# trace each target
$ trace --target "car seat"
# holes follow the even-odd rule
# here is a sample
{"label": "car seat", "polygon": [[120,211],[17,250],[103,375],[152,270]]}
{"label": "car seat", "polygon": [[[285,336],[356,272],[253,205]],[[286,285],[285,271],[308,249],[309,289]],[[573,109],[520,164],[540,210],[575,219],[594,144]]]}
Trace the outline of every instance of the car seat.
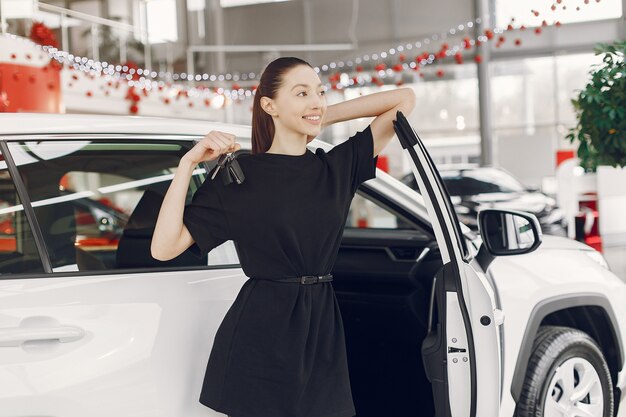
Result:
{"label": "car seat", "polygon": [[208,259],[206,255],[200,258],[192,253],[189,248],[175,258],[167,261],[160,261],[152,257],[150,248],[155,226],[163,199],[171,181],[167,181],[149,185],[131,214],[120,238],[116,255],[116,268],[175,267],[208,265]]}
{"label": "car seat", "polygon": [[67,201],[35,207],[34,209],[50,258],[53,268],[58,267],[76,264],[76,250],[75,246],[76,236],[76,227],[74,209],[71,201]]}

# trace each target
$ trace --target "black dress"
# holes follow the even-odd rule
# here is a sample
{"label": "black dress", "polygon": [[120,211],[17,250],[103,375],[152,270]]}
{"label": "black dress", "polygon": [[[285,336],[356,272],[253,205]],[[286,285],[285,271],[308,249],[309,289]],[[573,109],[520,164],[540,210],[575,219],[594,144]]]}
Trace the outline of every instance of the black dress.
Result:
{"label": "black dress", "polygon": [[267,280],[306,275],[323,275],[331,272],[336,258],[352,197],[361,182],[375,177],[377,157],[373,158],[373,137],[369,126],[327,152],[320,148],[294,156],[279,154],[242,154],[236,157],[246,178],[242,184],[223,185],[221,178],[207,179],[194,195],[192,202],[185,207],[184,222],[196,242],[191,249],[201,256],[227,240],[236,241],[243,271],[250,279],[245,282],[217,331],[208,363],[199,401],[212,409],[236,417],[350,417],[356,415],[350,387],[343,324],[331,281],[308,285]]}

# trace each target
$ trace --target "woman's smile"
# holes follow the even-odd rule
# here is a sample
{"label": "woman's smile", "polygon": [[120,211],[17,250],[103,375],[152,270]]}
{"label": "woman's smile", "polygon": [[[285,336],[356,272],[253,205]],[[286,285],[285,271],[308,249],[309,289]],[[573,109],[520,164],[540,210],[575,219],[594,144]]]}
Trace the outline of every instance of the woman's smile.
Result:
{"label": "woman's smile", "polygon": [[303,119],[312,124],[319,125],[321,122],[321,117],[318,115],[314,116],[303,116]]}

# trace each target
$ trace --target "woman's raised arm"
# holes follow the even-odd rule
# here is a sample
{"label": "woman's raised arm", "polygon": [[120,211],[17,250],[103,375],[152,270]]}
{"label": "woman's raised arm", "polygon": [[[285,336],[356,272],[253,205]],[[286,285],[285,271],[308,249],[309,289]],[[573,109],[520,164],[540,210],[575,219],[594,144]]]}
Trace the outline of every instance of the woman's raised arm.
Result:
{"label": "woman's raised arm", "polygon": [[172,182],[165,195],[158,216],[151,244],[151,254],[153,258],[163,261],[172,259],[179,255],[195,242],[183,221],[186,195],[192,173],[200,162],[214,160],[224,153],[235,152],[241,148],[240,144],[235,142],[235,136],[226,132],[211,131],[199,142],[181,158]]}
{"label": "woman's raised arm", "polygon": [[392,122],[395,118],[398,110],[402,111],[407,116],[411,113],[416,103],[416,97],[414,92],[410,87],[403,88],[375,93],[334,104],[327,107],[326,113],[322,121],[322,128],[335,123],[362,117],[376,117],[371,123],[371,129],[374,142],[374,150],[373,157],[379,154],[386,145],[388,144],[395,133]]}

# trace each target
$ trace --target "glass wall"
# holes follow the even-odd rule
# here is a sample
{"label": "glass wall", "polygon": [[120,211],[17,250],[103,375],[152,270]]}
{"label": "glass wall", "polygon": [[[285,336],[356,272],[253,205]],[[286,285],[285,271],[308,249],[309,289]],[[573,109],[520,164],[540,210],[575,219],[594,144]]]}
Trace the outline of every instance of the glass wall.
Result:
{"label": "glass wall", "polygon": [[[618,18],[622,16],[622,0],[590,0],[587,5],[580,1],[575,4],[562,2],[560,4],[556,2],[548,2],[541,0],[527,0],[523,1],[513,0],[495,0],[495,5],[496,27],[506,27],[510,22],[512,17],[515,16],[514,26],[525,25],[526,27],[541,26],[543,20],[545,20],[550,24],[557,20],[563,23],[569,23],[601,20],[605,19]],[[533,11],[537,11],[538,15],[534,15]],[[555,9],[552,11],[553,4]]]}
{"label": "glass wall", "polygon": [[571,101],[587,83],[592,65],[601,63],[601,57],[588,52],[588,54],[565,55],[493,61],[490,65],[493,136],[495,149],[494,156],[494,163],[507,169],[529,185],[542,186],[542,178],[554,176],[556,167],[555,154],[558,149],[573,147],[564,139],[568,129],[574,126],[576,122],[574,110]]}

